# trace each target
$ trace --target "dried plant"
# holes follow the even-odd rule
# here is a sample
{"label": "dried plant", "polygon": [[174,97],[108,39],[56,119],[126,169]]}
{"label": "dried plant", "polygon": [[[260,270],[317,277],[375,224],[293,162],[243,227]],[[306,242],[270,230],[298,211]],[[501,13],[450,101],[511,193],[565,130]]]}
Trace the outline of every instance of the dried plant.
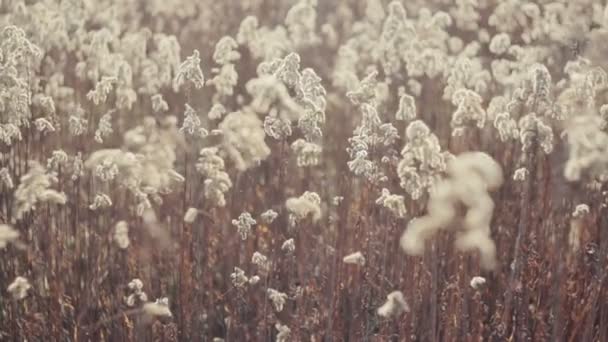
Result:
{"label": "dried plant", "polygon": [[7,290],[13,297],[15,300],[19,300],[24,299],[27,295],[28,290],[31,289],[31,286],[27,279],[19,276],[14,279],[14,281],[8,286]]}
{"label": "dried plant", "polygon": [[405,300],[402,292],[398,291],[393,291],[387,295],[387,299],[385,303],[377,309],[377,314],[383,317],[388,317],[400,314],[404,312],[409,312],[409,307]]}
{"label": "dried plant", "polygon": [[[441,229],[445,229],[453,224],[457,225],[462,224],[462,231],[458,233],[455,243],[458,248],[462,250],[478,249],[481,257],[481,265],[488,270],[496,267],[496,247],[490,236],[490,225],[494,204],[487,191],[494,190],[503,183],[502,171],[499,165],[488,155],[480,152],[470,152],[459,155],[449,163],[447,170],[448,178],[438,183],[430,197],[428,207],[428,216],[413,219],[409,224],[401,239],[401,246],[410,255],[420,255],[424,250],[426,242]],[[459,204],[465,205],[467,211],[462,220],[457,220]]]}
{"label": "dried plant", "polygon": [[343,262],[349,264],[356,264],[362,266],[366,265],[365,264],[366,260],[362,253],[360,252],[355,252],[348,255],[343,258]]}

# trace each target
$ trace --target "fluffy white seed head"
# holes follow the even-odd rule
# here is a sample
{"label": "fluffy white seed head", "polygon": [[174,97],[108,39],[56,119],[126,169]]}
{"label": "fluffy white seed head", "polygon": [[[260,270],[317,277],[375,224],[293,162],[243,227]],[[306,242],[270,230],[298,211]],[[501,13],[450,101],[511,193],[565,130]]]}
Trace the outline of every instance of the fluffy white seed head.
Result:
{"label": "fluffy white seed head", "polygon": [[269,224],[270,224],[278,217],[278,213],[271,209],[268,209],[260,215],[261,218],[264,223]]}
{"label": "fluffy white seed head", "polygon": [[494,54],[499,55],[504,53],[507,51],[511,44],[511,42],[509,34],[505,33],[498,33],[500,34],[495,35],[492,39],[489,46],[489,50]]}
{"label": "fluffy white seed head", "polygon": [[285,206],[287,210],[290,214],[290,218],[294,224],[310,215],[314,223],[321,218],[321,210],[320,205],[321,201],[319,195],[313,192],[307,191],[299,197],[290,198],[286,201]]}
{"label": "fluffy white seed head", "polygon": [[172,317],[172,314],[170,310],[169,305],[168,298],[164,297],[156,300],[154,303],[150,302],[143,304],[143,312],[147,315],[151,317]]}
{"label": "fluffy white seed head", "polygon": [[120,221],[115,225],[114,234],[114,240],[119,247],[119,248],[124,249],[128,248],[130,244],[130,242],[128,234],[128,225],[126,221]]}
{"label": "fluffy white seed head", "polygon": [[251,231],[252,226],[256,224],[256,220],[252,218],[251,214],[247,212],[242,212],[237,219],[232,220],[232,225],[236,227],[238,232],[240,235],[242,240],[246,240]]}
{"label": "fluffy white seed head", "polygon": [[387,299],[385,303],[380,307],[377,310],[378,315],[382,316],[387,318],[393,316],[398,315],[404,312],[409,312],[409,307],[401,291],[393,291],[387,295]]}
{"label": "fluffy white seed head", "polygon": [[480,289],[486,283],[486,279],[482,277],[478,276],[476,276],[472,278],[470,282],[470,286],[474,289]]}
{"label": "fluffy white seed head", "polygon": [[10,226],[6,224],[0,224],[0,250],[6,248],[7,244],[17,240],[19,236],[19,232],[14,229]]}
{"label": "fluffy white seed head", "polygon": [[277,335],[277,342],[286,342],[290,341],[291,333],[291,331],[288,326],[282,324],[277,322],[275,325],[275,330],[276,328],[278,332]]}
{"label": "fluffy white seed head", "polygon": [[195,49],[191,55],[179,66],[178,70],[173,82],[173,89],[177,92],[184,85],[188,82],[192,83],[196,89],[201,89],[205,83],[205,79],[202,71],[200,65],[201,61],[199,51]]}
{"label": "fluffy white seed head", "polygon": [[240,288],[244,286],[244,285],[248,283],[249,279],[245,274],[245,272],[241,269],[237,267],[235,267],[233,272],[230,276],[232,283],[235,287]]}
{"label": "fluffy white seed head", "polygon": [[198,215],[199,212],[198,209],[190,207],[188,209],[184,215],[184,222],[189,224],[193,223]]}
{"label": "fluffy white seed head", "polygon": [[258,267],[260,271],[264,272],[268,272],[270,268],[270,262],[266,256],[256,251],[253,255],[251,261],[252,263]]}
{"label": "fluffy white seed head", "polygon": [[409,122],[415,119],[417,115],[416,112],[416,108],[415,99],[410,95],[404,93],[401,97],[399,102],[399,106],[395,117],[398,120]]}
{"label": "fluffy white seed head", "polygon": [[518,181],[522,181],[526,180],[529,175],[529,172],[527,168],[523,167],[516,169],[513,176],[513,180]]}
{"label": "fluffy white seed head", "polygon": [[572,214],[573,217],[576,218],[580,218],[588,214],[589,214],[590,210],[589,206],[586,204],[578,204]]}
{"label": "fluffy white seed head", "polygon": [[[447,171],[449,177],[441,181],[431,194],[427,208],[428,214],[410,221],[406,230],[402,236],[400,243],[405,252],[411,255],[421,255],[424,251],[426,242],[442,229],[449,229],[453,223],[461,222],[462,226],[453,228],[456,232],[455,246],[462,251],[477,250],[480,254],[482,267],[486,269],[493,269],[496,265],[496,247],[490,236],[490,225],[494,205],[488,191],[495,189],[502,184],[502,171],[500,165],[487,154],[480,152],[468,152],[458,156],[449,163]],[[459,209],[463,204],[467,210],[462,220],[458,218]]]}
{"label": "fluffy white seed head", "polygon": [[349,264],[355,264],[360,266],[364,266],[366,262],[366,260],[362,253],[358,251],[344,257],[342,262]]}
{"label": "fluffy white seed head", "polygon": [[269,298],[274,307],[277,312],[281,312],[283,309],[286,302],[288,298],[287,294],[283,293],[271,288],[270,287],[267,291],[268,298]]}
{"label": "fluffy white seed head", "polygon": [[293,253],[295,250],[295,243],[293,238],[291,238],[283,242],[281,249],[282,250],[289,254]]}
{"label": "fluffy white seed head", "polygon": [[24,299],[27,295],[28,290],[32,288],[28,280],[23,277],[19,276],[14,279],[14,281],[8,286],[7,290],[12,296],[15,300],[19,300]]}
{"label": "fluffy white seed head", "polygon": [[407,213],[405,206],[404,197],[400,195],[391,194],[389,190],[383,187],[381,195],[376,201],[376,204],[384,207],[387,209],[397,217],[404,217]]}

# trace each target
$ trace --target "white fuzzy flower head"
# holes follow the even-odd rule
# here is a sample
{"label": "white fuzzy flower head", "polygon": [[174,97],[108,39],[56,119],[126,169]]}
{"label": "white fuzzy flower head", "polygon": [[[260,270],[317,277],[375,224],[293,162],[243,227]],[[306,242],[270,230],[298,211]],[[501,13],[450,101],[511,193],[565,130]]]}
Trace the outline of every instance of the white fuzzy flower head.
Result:
{"label": "white fuzzy flower head", "polygon": [[250,277],[248,282],[250,285],[254,285],[258,283],[261,280],[259,276],[255,275],[251,277]]}
{"label": "white fuzzy flower head", "polygon": [[470,123],[474,123],[479,128],[484,128],[486,117],[486,113],[482,106],[483,98],[474,91],[464,88],[460,88],[453,93],[452,98],[452,102],[457,108],[452,117],[451,124],[452,130],[452,135],[456,136],[461,135],[465,127]]}
{"label": "white fuzzy flower head", "polygon": [[495,128],[498,130],[500,139],[501,141],[506,142],[511,139],[515,140],[519,138],[520,134],[518,129],[517,122],[513,119],[511,117],[508,112],[502,112],[495,115],[494,121],[493,123]]}
{"label": "white fuzzy flower head", "polygon": [[543,108],[551,98],[552,77],[548,69],[545,65],[536,63],[529,68],[529,76],[531,84],[531,93],[528,97],[528,105],[535,106],[542,114]]}
{"label": "white fuzzy flower head", "polygon": [[257,31],[259,23],[257,17],[250,15],[243,19],[240,25],[236,40],[240,44],[255,44],[258,39],[258,31]]}
{"label": "white fuzzy flower head", "polygon": [[224,36],[216,43],[215,50],[213,55],[213,59],[217,64],[222,65],[232,63],[240,58],[240,54],[236,49],[238,48],[238,44],[232,37],[228,36]]}
{"label": "white fuzzy flower head", "polygon": [[510,115],[507,109],[510,102],[507,96],[497,95],[499,96],[493,96],[490,101],[487,107],[487,115],[489,120],[494,120],[497,114],[504,112],[508,112],[505,114],[510,116]]}
{"label": "white fuzzy flower head", "polygon": [[399,138],[399,136],[397,128],[392,125],[392,123],[385,123],[381,125],[380,124],[379,129],[382,135],[381,139],[384,146],[392,146]]}
{"label": "white fuzzy flower head", "polygon": [[247,284],[249,280],[245,273],[241,268],[235,267],[233,272],[230,276],[233,286],[240,288]]}
{"label": "white fuzzy flower head", "polygon": [[287,294],[283,293],[271,288],[270,287],[267,291],[268,298],[270,299],[274,307],[277,312],[281,312],[283,309],[285,304],[288,297]]}
{"label": "white fuzzy flower head", "polygon": [[601,130],[602,120],[598,115],[590,114],[583,114],[568,121],[566,131],[565,131],[569,148],[569,157],[564,168],[564,175],[567,180],[572,181],[577,181],[582,178],[595,179],[602,181],[608,180],[608,134]]}
{"label": "white fuzzy flower head", "polygon": [[523,167],[516,169],[513,176],[513,180],[518,181],[525,181],[529,174],[528,168]]}
{"label": "white fuzzy flower head", "polygon": [[369,181],[374,183],[382,182],[385,176],[375,161],[369,160],[370,152],[376,148],[382,143],[390,145],[397,135],[397,130],[393,127],[383,125],[373,99],[370,103],[363,103],[359,106],[362,116],[360,125],[355,128],[353,137],[349,138],[350,147],[346,148],[348,153],[352,159],[347,162],[348,168],[357,176],[364,177]]}
{"label": "white fuzzy flower head", "polygon": [[[347,163],[349,170],[358,176],[364,176],[368,178],[368,179],[372,179],[374,174],[375,165],[372,161],[368,159],[368,153],[366,149],[362,149],[355,152],[353,147],[353,159]],[[355,146],[355,148],[359,146],[365,146],[367,149],[367,144],[359,144],[361,145]]]}
{"label": "white fuzzy flower head", "polygon": [[209,109],[208,118],[211,120],[218,120],[222,118],[227,112],[226,108],[220,103],[217,103],[212,106],[210,110]]}
{"label": "white fuzzy flower head", "polygon": [[298,139],[292,143],[291,148],[296,154],[296,162],[299,167],[314,166],[319,164],[320,162],[322,151],[322,147],[316,144],[308,142],[303,139]]}
{"label": "white fuzzy flower head", "polygon": [[375,203],[384,207],[387,209],[397,217],[404,217],[407,213],[405,206],[404,197],[400,195],[391,194],[389,190],[383,187],[381,195],[378,199],[377,198]]}
{"label": "white fuzzy flower head", "polygon": [[387,294],[387,301],[380,307],[377,310],[378,315],[385,317],[389,317],[393,316],[398,315],[404,312],[409,312],[409,307],[401,291],[395,291]]}
{"label": "white fuzzy flower head", "polygon": [[270,224],[278,217],[278,213],[271,209],[266,210],[268,211],[263,212],[260,216],[262,220],[265,224]]}
{"label": "white fuzzy flower head", "polygon": [[104,139],[109,136],[113,133],[112,122],[111,123],[113,111],[109,111],[101,117],[99,121],[98,126],[95,132],[94,140],[99,143],[103,143]]}
{"label": "white fuzzy flower head", "polygon": [[222,145],[223,149],[232,160],[239,171],[244,171],[255,166],[270,155],[270,149],[265,141],[265,134],[262,123],[256,114],[250,111],[236,112],[229,113],[219,125],[219,129],[223,132],[223,138]]}
{"label": "white fuzzy flower head", "polygon": [[476,276],[472,278],[470,282],[470,286],[474,289],[478,290],[479,289],[486,284],[486,279],[482,277],[478,276]]}
{"label": "white fuzzy flower head", "polygon": [[11,189],[14,187],[14,183],[10,173],[9,169],[5,167],[1,168],[0,169],[0,184],[3,184],[7,189]]}
{"label": "white fuzzy flower head", "polygon": [[571,215],[575,218],[580,218],[590,213],[590,209],[588,205],[586,204],[580,204],[576,206],[574,211]]}
{"label": "white fuzzy flower head", "polygon": [[68,125],[70,133],[75,136],[79,136],[83,134],[87,131],[88,121],[85,117],[84,109],[77,107],[74,114],[71,115],[68,120]]}
{"label": "white fuzzy flower head", "polygon": [[599,111],[599,115],[601,119],[600,124],[600,129],[602,130],[606,130],[604,129],[608,128],[608,104],[604,104],[600,107]]}
{"label": "white fuzzy flower head", "polygon": [[539,143],[545,154],[550,154],[553,150],[554,138],[553,129],[534,113],[530,113],[519,120],[520,141],[522,145],[522,151],[529,151],[533,145],[535,139]]}
{"label": "white fuzzy flower head", "polygon": [[364,103],[368,103],[376,98],[376,91],[378,82],[376,79],[378,72],[376,71],[372,71],[361,81],[356,89],[352,91],[348,91],[346,95],[352,103],[356,105],[360,105]]}
{"label": "white fuzzy flower head", "polygon": [[0,224],[0,250],[6,248],[7,244],[17,240],[19,236],[19,233],[10,226],[5,224]]}
{"label": "white fuzzy flower head", "polygon": [[116,77],[103,76],[100,81],[96,82],[95,89],[90,91],[87,95],[87,99],[91,101],[96,105],[100,104],[105,103],[109,94],[112,90],[114,85],[117,81]]}
{"label": "white fuzzy flower head", "polygon": [[27,295],[28,290],[32,288],[28,280],[23,277],[19,276],[14,279],[14,281],[8,286],[7,290],[13,297],[15,300],[19,300],[24,299]]}
{"label": "white fuzzy flower head", "polygon": [[164,100],[162,94],[156,94],[152,96],[151,95],[152,108],[154,112],[159,113],[168,111],[169,109],[168,103]]}
{"label": "white fuzzy flower head", "polygon": [[184,114],[184,120],[180,131],[195,137],[199,137],[203,138],[208,135],[208,131],[203,127],[202,128],[202,123],[197,113],[190,105],[186,104],[186,108]]}
{"label": "white fuzzy flower head", "polygon": [[222,68],[212,70],[215,76],[206,83],[209,85],[214,85],[217,91],[216,96],[229,96],[233,95],[234,91],[234,87],[238,85],[238,74],[234,64],[226,64],[220,67]]}
{"label": "white fuzzy flower head", "polygon": [[445,171],[449,153],[441,152],[441,147],[438,138],[433,134],[428,126],[422,120],[415,120],[408,125],[406,129],[406,144],[401,152],[402,158],[397,167],[397,173],[400,179],[400,185],[413,199],[417,199],[421,197],[433,187],[438,181],[441,174]]}
{"label": "white fuzzy flower head", "polygon": [[303,47],[315,44],[320,41],[319,37],[316,34],[315,30],[317,14],[316,12],[317,0],[301,0],[290,8],[286,15],[285,24],[289,32],[292,41],[296,47]]}
{"label": "white fuzzy flower head", "polygon": [[68,156],[66,152],[62,150],[56,150],[52,152],[51,157],[47,159],[47,169],[54,170],[54,171],[59,169],[59,167],[63,167],[67,165],[68,161]]}
{"label": "white fuzzy flower head", "polygon": [[379,24],[383,21],[386,16],[386,13],[383,6],[382,1],[378,0],[370,0],[366,2],[365,13],[366,20],[367,19],[374,23]]}
{"label": "white fuzzy flower head", "polygon": [[292,224],[294,224],[310,215],[314,223],[321,218],[321,210],[320,205],[321,201],[319,195],[314,192],[307,191],[301,196],[296,198],[294,197],[287,200],[285,204],[286,208],[290,215],[290,219]]}
{"label": "white fuzzy flower head", "polygon": [[133,89],[123,86],[119,86],[116,91],[116,106],[118,109],[131,110],[133,106],[137,100],[137,93]]}
{"label": "white fuzzy flower head", "polygon": [[415,119],[417,115],[415,99],[410,95],[404,93],[401,97],[399,102],[399,106],[395,117],[398,120],[409,122]]}
{"label": "white fuzzy flower head", "polygon": [[111,198],[107,195],[103,193],[98,193],[94,198],[93,203],[88,207],[92,210],[95,210],[107,208],[112,206],[112,202]]}
{"label": "white fuzzy flower head", "polygon": [[291,330],[285,325],[279,324],[281,323],[276,323],[275,326],[278,332],[276,337],[276,341],[279,342],[286,342],[290,341]]}
{"label": "white fuzzy flower head", "polygon": [[196,89],[200,89],[204,86],[205,82],[204,76],[200,66],[201,61],[199,51],[195,49],[192,55],[187,58],[179,67],[176,75],[173,82],[173,87],[176,92],[187,82],[192,82]]}
{"label": "white fuzzy flower head", "polygon": [[464,46],[464,44],[461,38],[453,36],[448,39],[448,45],[449,49],[452,53],[456,53],[461,52]]}
{"label": "white fuzzy flower head", "polygon": [[114,234],[114,240],[119,247],[119,248],[124,249],[128,248],[130,244],[130,242],[128,234],[128,225],[126,221],[120,221],[115,225]]}
{"label": "white fuzzy flower head", "polygon": [[358,251],[344,257],[342,262],[349,264],[355,264],[360,266],[364,266],[366,262],[366,260],[362,253]]}
{"label": "white fuzzy flower head", "polygon": [[190,224],[194,222],[199,212],[198,209],[194,208],[190,207],[192,208],[188,208],[188,209],[184,215],[184,222]]}
{"label": "white fuzzy flower head", "polygon": [[270,263],[267,257],[257,251],[253,254],[251,262],[255,265],[261,270],[259,271],[267,272],[270,268]]}
{"label": "white fuzzy flower head", "polygon": [[[431,194],[427,207],[428,215],[411,220],[400,241],[403,250],[409,255],[420,255],[424,252],[425,242],[431,238],[442,229],[449,229],[453,221],[462,222],[461,229],[456,231],[457,235],[455,242],[457,248],[464,251],[475,250],[480,252],[481,266],[485,269],[493,269],[496,265],[496,246],[490,235],[490,226],[494,205],[491,197],[487,191],[497,189],[503,182],[501,166],[488,155],[482,152],[467,152],[460,155],[450,161],[447,171],[449,178],[443,180],[439,183]],[[467,210],[463,219],[457,218],[463,204]]]}
{"label": "white fuzzy flower head", "polygon": [[268,136],[276,140],[286,139],[287,137],[291,136],[293,132],[292,130],[291,123],[288,119],[275,115],[278,112],[273,108],[270,114],[265,117],[263,125],[264,131]]}
{"label": "white fuzzy flower head", "polygon": [[49,120],[45,118],[37,118],[34,122],[36,129],[40,132],[55,132],[55,128]]}
{"label": "white fuzzy flower head", "polygon": [[295,243],[293,238],[287,239],[289,240],[284,241],[280,249],[289,254],[293,253],[295,250]]}
{"label": "white fuzzy flower head", "polygon": [[140,292],[143,288],[143,283],[140,279],[136,278],[134,279],[128,284],[128,288],[136,292]]}
{"label": "white fuzzy flower head", "polygon": [[82,159],[82,153],[78,152],[76,156],[74,156],[72,164],[72,169],[73,171],[71,177],[72,180],[75,181],[84,175],[84,171],[85,165],[84,167],[84,162]]}
{"label": "white fuzzy flower head", "polygon": [[54,101],[52,97],[40,94],[38,94],[33,97],[32,102],[41,109],[44,114],[48,115],[52,115],[56,113],[56,110]]}
{"label": "white fuzzy flower head", "polygon": [[13,142],[14,141],[20,141],[22,140],[22,136],[21,131],[17,125],[8,123],[10,124],[8,124],[0,125],[0,141],[4,142],[5,144],[10,146]]}
{"label": "white fuzzy flower head", "polygon": [[242,212],[237,219],[232,220],[232,225],[236,226],[238,232],[240,235],[242,240],[246,240],[251,231],[252,226],[256,224],[256,220],[252,218],[251,214],[247,212]]}
{"label": "white fuzzy flower head", "polygon": [[224,168],[225,166],[224,160],[218,155],[218,149],[213,147],[209,148],[200,149],[199,158],[196,164],[197,171],[207,178],[204,182],[204,194],[205,198],[215,205],[222,207],[226,205],[225,197],[224,194],[232,187],[232,183]]}
{"label": "white fuzzy flower head", "polygon": [[143,304],[143,312],[147,315],[151,317],[172,317],[172,314],[170,310],[169,305],[168,298],[164,297],[156,300],[154,303],[150,302]]}
{"label": "white fuzzy flower head", "polygon": [[144,303],[148,301],[147,294],[143,290],[143,283],[140,279],[136,278],[132,280],[132,281],[128,283],[128,287],[131,292],[131,294],[126,298],[126,302],[127,306],[132,307],[139,303]]}
{"label": "white fuzzy flower head", "polygon": [[411,80],[408,80],[407,84],[409,91],[412,95],[417,97],[421,95],[422,91],[422,84],[418,81],[414,79],[409,79]]}
{"label": "white fuzzy flower head", "polygon": [[[299,118],[303,109],[291,96],[289,92],[288,83],[294,87],[301,82],[301,75],[299,71],[299,56],[290,61],[287,57],[284,61],[276,61],[283,64],[285,68],[277,68],[272,75],[263,74],[259,77],[251,80],[246,84],[246,88],[252,99],[251,106],[256,112],[261,113],[273,114],[275,110],[279,116],[287,121],[291,121]],[[260,69],[265,66],[261,63]],[[273,70],[276,66],[270,66]]]}
{"label": "white fuzzy flower head", "polygon": [[114,180],[118,176],[119,172],[119,168],[118,164],[109,159],[105,159],[95,166],[93,173],[97,177],[104,182],[108,182]]}
{"label": "white fuzzy flower head", "polygon": [[511,42],[509,34],[505,33],[498,33],[500,34],[495,35],[492,39],[489,46],[489,50],[494,54],[499,55],[504,53],[507,51],[511,44]]}
{"label": "white fuzzy flower head", "polygon": [[65,204],[67,199],[65,194],[49,188],[52,184],[58,182],[55,173],[47,173],[44,167],[35,161],[29,161],[29,171],[20,177],[20,183],[14,193],[15,200],[14,205],[15,213],[15,217],[18,221],[28,212],[35,209],[38,202],[46,202],[58,204]]}

